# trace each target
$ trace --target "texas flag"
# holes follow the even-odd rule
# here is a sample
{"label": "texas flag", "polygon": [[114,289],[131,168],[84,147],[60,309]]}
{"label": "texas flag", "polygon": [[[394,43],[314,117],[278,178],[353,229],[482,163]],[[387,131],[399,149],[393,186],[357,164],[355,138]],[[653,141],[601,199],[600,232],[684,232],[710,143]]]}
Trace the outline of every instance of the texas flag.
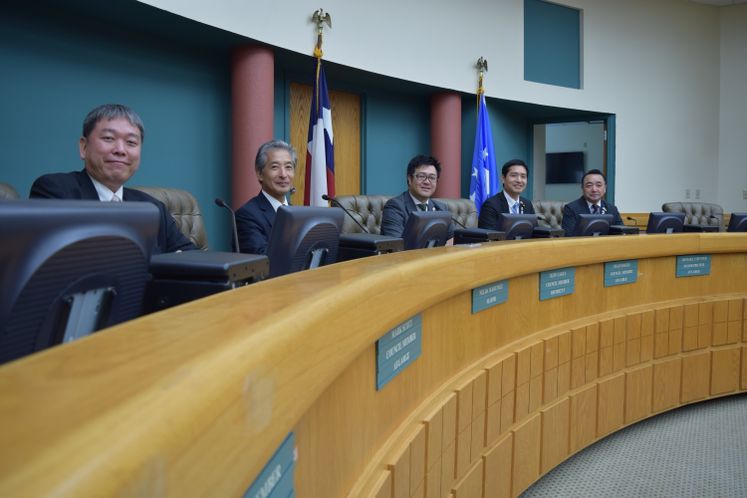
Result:
{"label": "texas flag", "polygon": [[321,58],[317,58],[316,75],[312,97],[308,138],[305,178],[305,189],[304,204],[312,206],[328,206],[328,202],[322,199],[322,195],[335,196],[334,180],[334,157],[332,119],[326,80],[321,62]]}

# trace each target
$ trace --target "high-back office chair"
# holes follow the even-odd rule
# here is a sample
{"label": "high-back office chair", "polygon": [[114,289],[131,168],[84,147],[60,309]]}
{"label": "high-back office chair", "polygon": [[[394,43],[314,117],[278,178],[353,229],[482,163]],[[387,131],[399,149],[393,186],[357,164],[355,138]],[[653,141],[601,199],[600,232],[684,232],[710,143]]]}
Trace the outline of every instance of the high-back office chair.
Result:
{"label": "high-back office chair", "polygon": [[697,202],[667,202],[662,205],[662,210],[665,212],[685,213],[685,224],[718,226],[720,230],[723,229],[723,209],[720,205],[716,204]]}
{"label": "high-back office chair", "polygon": [[[384,206],[391,196],[379,195],[344,195],[336,197],[337,200],[373,234],[380,234]],[[469,199],[453,198],[435,198],[433,199],[446,205],[454,218],[470,229],[477,227],[478,217],[474,202]],[[363,231],[346,215],[343,225],[342,233],[360,233]]]}
{"label": "high-back office chair", "polygon": [[139,186],[132,187],[149,195],[164,203],[171,214],[180,230],[201,250],[208,250],[208,241],[202,214],[198,203],[195,197],[190,193],[184,190],[171,188],[151,187],[146,187]]}
{"label": "high-back office chair", "polygon": [[560,229],[562,225],[563,209],[565,205],[565,201],[547,200],[532,200],[532,202],[535,212],[543,216],[544,220],[538,220],[538,225],[555,229]]}
{"label": "high-back office chair", "polygon": [[11,184],[5,183],[0,182],[0,200],[16,200],[20,198],[19,194]]}

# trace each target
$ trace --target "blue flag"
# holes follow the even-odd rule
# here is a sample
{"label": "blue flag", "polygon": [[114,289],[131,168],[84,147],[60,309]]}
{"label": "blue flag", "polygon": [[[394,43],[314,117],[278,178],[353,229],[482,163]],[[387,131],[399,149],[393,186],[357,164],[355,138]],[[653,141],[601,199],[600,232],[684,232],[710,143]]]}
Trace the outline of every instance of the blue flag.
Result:
{"label": "blue flag", "polygon": [[499,192],[500,186],[496,167],[493,141],[484,94],[479,97],[478,120],[472,164],[470,188],[470,199],[474,200],[478,214],[485,200]]}

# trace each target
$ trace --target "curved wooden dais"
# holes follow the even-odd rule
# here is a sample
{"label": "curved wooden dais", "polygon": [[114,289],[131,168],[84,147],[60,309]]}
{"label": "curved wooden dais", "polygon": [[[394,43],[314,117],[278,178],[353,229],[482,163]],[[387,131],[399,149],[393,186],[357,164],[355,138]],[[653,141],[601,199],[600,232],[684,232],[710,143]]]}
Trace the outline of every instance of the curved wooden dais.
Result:
{"label": "curved wooden dais", "polygon": [[[243,496],[289,433],[293,433],[298,458],[291,472],[297,497],[487,497],[516,495],[568,456],[620,428],[678,406],[747,390],[747,234],[708,233],[506,242],[482,247],[455,247],[409,252],[338,264],[256,284],[138,319],[79,341],[0,367],[0,496]],[[376,388],[376,341],[397,325],[419,315],[422,324],[419,356],[380,389]],[[571,294],[540,301],[540,272],[575,267],[575,288]],[[502,280],[508,285],[507,301],[472,314],[472,289]],[[637,282],[604,288],[604,262],[637,260]],[[677,255],[710,255],[710,273],[702,276],[675,277]]]}

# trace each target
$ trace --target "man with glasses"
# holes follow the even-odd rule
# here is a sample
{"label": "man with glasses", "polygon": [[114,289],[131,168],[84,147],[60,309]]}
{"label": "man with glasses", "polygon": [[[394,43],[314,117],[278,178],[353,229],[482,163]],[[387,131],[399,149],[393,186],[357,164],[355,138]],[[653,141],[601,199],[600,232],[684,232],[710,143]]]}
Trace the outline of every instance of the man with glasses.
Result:
{"label": "man with glasses", "polygon": [[[407,170],[407,180],[408,190],[388,201],[384,206],[381,227],[381,234],[396,237],[402,237],[404,229],[411,212],[418,211],[449,211],[444,205],[431,198],[436,189],[441,170],[440,162],[433,157],[422,155],[417,155],[410,160]],[[449,234],[449,240],[453,235],[453,230],[450,225]]]}
{"label": "man with glasses", "polygon": [[512,159],[504,164],[501,171],[501,178],[503,189],[495,195],[485,200],[481,207],[478,222],[478,227],[497,231],[498,215],[507,213],[518,214],[535,214],[532,202],[528,199],[521,196],[527,185],[528,179],[528,168],[525,162],[519,159]]}
{"label": "man with glasses", "polygon": [[580,214],[610,214],[614,216],[614,225],[622,225],[623,223],[618,210],[613,204],[606,202],[603,198],[606,193],[606,177],[599,169],[593,169],[586,172],[582,178],[582,191],[583,195],[578,199],[565,205],[563,209],[563,214],[562,227],[565,231],[566,236],[573,236]]}

